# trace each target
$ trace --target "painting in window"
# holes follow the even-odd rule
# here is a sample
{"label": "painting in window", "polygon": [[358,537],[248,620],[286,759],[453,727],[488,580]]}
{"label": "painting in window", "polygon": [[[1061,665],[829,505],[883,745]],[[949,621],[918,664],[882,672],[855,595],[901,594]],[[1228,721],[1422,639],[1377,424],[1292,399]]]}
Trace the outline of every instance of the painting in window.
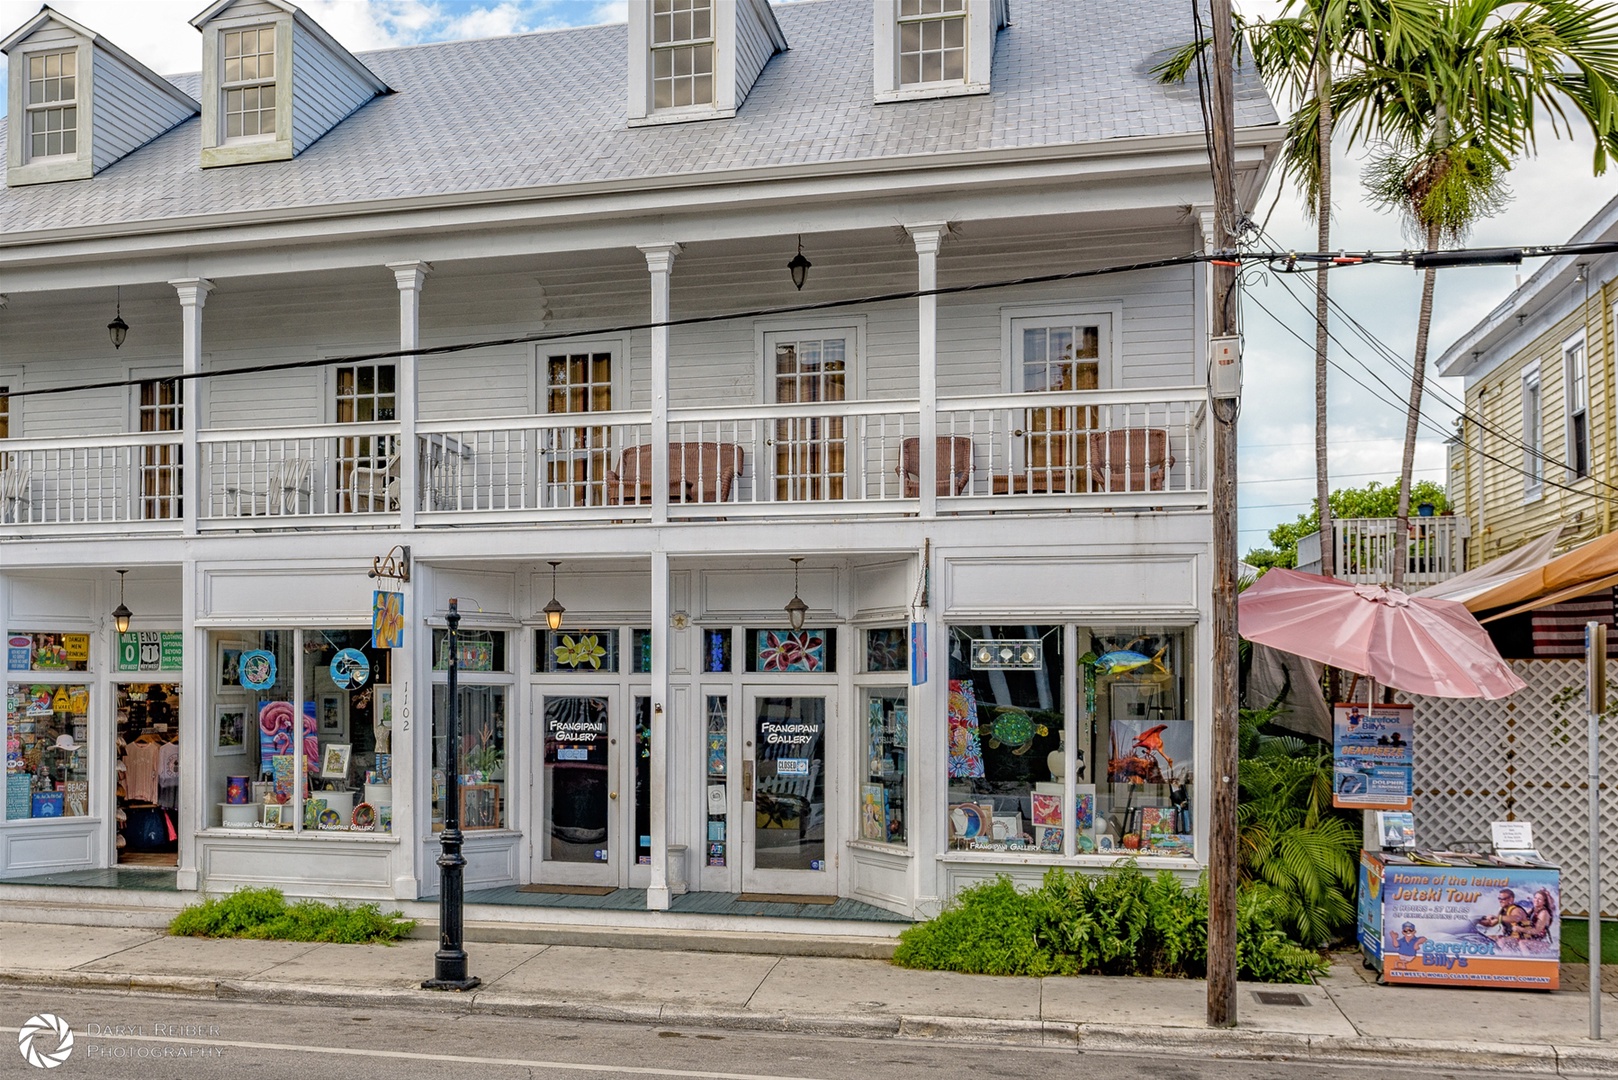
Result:
{"label": "painting in window", "polygon": [[581,628],[555,631],[542,630],[537,632],[540,653],[536,658],[536,670],[547,673],[579,672],[613,673],[619,671],[618,634],[616,630],[597,630]]}

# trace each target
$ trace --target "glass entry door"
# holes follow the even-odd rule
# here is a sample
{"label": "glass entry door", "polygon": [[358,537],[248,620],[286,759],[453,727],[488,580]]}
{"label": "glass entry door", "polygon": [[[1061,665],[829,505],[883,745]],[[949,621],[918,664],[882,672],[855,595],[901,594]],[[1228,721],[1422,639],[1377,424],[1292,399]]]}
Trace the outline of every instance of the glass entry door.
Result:
{"label": "glass entry door", "polygon": [[837,803],[828,796],[828,739],[833,711],[827,694],[748,693],[742,767],[742,874],[744,891],[822,895],[837,893],[830,838],[837,835],[827,809]]}
{"label": "glass entry door", "polygon": [[535,848],[534,879],[545,884],[643,887],[648,883],[650,866],[649,789],[649,697],[634,695],[632,718],[622,715],[620,689],[610,688],[569,688],[568,693],[539,692],[536,706],[542,738],[537,805],[541,809]]}

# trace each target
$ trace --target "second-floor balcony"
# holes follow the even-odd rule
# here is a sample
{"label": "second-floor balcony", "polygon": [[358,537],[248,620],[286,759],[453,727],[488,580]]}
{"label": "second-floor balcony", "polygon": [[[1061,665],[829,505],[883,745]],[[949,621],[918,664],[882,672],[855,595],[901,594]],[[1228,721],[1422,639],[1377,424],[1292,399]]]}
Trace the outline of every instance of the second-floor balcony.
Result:
{"label": "second-floor balcony", "polygon": [[423,528],[476,524],[894,515],[923,513],[923,419],[936,431],[932,499],[938,513],[1199,508],[1209,504],[1206,390],[1192,387],[940,398],[930,418],[915,399],[670,408],[664,437],[651,412],[634,410],[417,421],[412,435],[397,421],[266,429],[224,428],[71,438],[13,438],[0,445],[0,531],[18,534],[72,531],[213,531],[416,526]]}
{"label": "second-floor balcony", "polygon": [[[1467,517],[1446,515],[1426,517],[1412,516],[1402,533],[1395,518],[1365,518],[1333,519],[1334,577],[1358,584],[1392,584],[1395,559],[1405,559],[1403,586],[1409,592],[1448,580],[1466,569],[1464,544],[1470,533]],[[1321,573],[1322,564],[1318,532],[1300,537],[1297,549],[1297,568],[1306,572]]]}

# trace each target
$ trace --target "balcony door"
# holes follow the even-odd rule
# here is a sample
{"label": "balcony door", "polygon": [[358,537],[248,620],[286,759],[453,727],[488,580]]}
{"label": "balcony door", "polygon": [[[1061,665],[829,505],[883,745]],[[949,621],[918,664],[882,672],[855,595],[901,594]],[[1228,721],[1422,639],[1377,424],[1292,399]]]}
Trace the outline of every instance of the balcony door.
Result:
{"label": "balcony door", "polygon": [[[1108,321],[1092,316],[1084,318],[1058,316],[1014,319],[1012,324],[1013,354],[1012,390],[1030,394],[1104,389],[1109,383]],[[1023,463],[1031,491],[1082,491],[1088,456],[1088,434],[1104,425],[1097,409],[1067,405],[1027,408],[1023,424]]]}
{"label": "balcony door", "polygon": [[[182,478],[182,448],[177,444],[142,446],[140,471],[141,517],[145,520],[176,519],[182,516],[181,486]],[[183,382],[173,378],[142,380],[137,387],[137,428],[141,433],[180,432],[183,427]]]}
{"label": "balcony door", "polygon": [[[611,427],[582,425],[543,432],[547,506],[586,506],[605,504],[605,474],[612,466]],[[545,411],[553,416],[609,412],[613,407],[614,356],[609,349],[583,349],[545,356]]]}
{"label": "balcony door", "polygon": [[[337,440],[337,489],[348,494],[350,512],[384,512],[398,509],[399,491],[398,441],[395,435],[344,436]],[[335,370],[334,399],[334,418],[337,425],[395,421],[397,416],[396,367],[393,363],[369,363],[338,366]]]}
{"label": "balcony door", "polygon": [[838,500],[845,498],[847,459],[847,421],[842,416],[826,414],[815,406],[846,401],[855,334],[847,328],[809,333],[774,333],[766,336],[770,392],[774,405],[793,406],[792,415],[775,418],[769,440],[772,451],[777,501]]}

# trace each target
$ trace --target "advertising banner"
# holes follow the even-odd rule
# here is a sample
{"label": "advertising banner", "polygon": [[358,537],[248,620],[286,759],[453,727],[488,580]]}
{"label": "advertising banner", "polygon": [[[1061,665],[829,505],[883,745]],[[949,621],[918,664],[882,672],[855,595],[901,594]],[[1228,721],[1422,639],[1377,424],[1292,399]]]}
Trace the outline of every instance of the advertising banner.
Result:
{"label": "advertising banner", "polygon": [[1407,704],[1370,706],[1353,703],[1334,706],[1334,807],[1358,809],[1412,810],[1413,762],[1413,707]]}
{"label": "advertising banner", "polygon": [[[1391,984],[1454,984],[1493,988],[1556,989],[1558,985],[1560,944],[1558,870],[1497,867],[1448,867],[1391,865],[1380,867],[1380,881],[1374,867],[1362,866],[1361,944],[1379,946],[1384,980]],[[1380,904],[1380,920],[1375,919],[1366,908]]]}

